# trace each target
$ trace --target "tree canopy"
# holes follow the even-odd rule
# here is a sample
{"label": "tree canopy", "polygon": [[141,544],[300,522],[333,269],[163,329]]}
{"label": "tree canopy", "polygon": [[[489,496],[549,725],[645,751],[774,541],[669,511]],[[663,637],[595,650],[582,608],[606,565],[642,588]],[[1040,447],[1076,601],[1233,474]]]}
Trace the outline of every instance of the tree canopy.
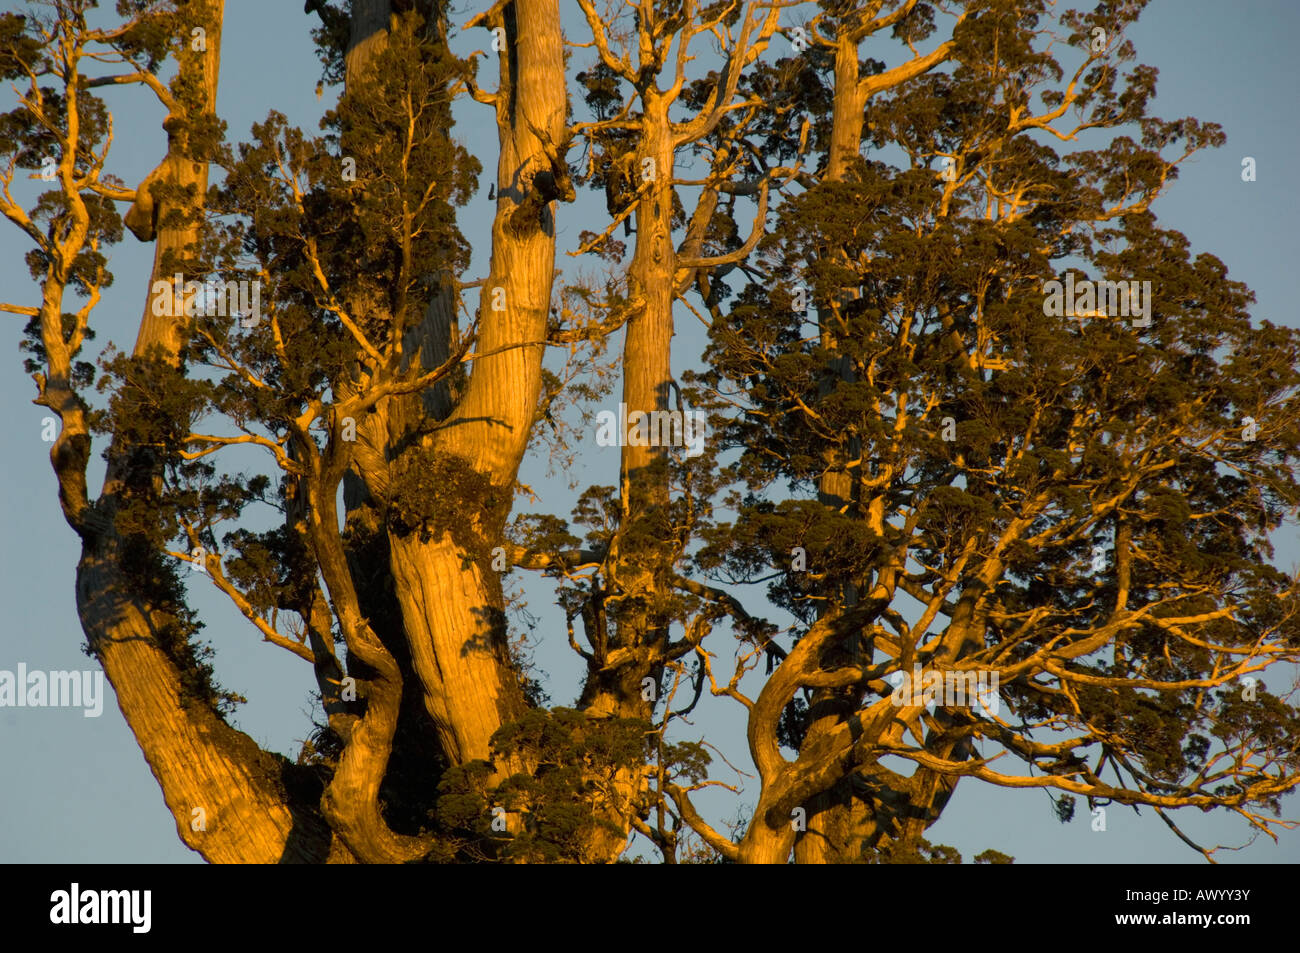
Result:
{"label": "tree canopy", "polygon": [[[1300,662],[1300,579],[1275,564],[1272,539],[1300,509],[1300,332],[1252,316],[1253,293],[1155,213],[1185,160],[1225,141],[1217,124],[1152,115],[1157,76],[1126,37],[1145,0],[1062,11],[1046,0],[582,1],[562,21],[559,0],[501,0],[471,18],[436,0],[306,4],[333,105],[314,133],[273,109],[241,141],[217,118],[223,0],[119,0],[114,16],[85,0],[58,0],[0,16],[0,74],[17,92],[0,121],[0,211],[24,238],[33,287],[0,308],[26,318],[25,366],[59,428],[50,453],[63,515],[83,546],[75,593],[89,652],[101,663],[187,845],[212,862],[614,862],[638,834],[665,862],[956,863],[960,854],[925,837],[960,787],[1044,788],[1061,820],[1111,804],[1150,807],[1191,850],[1214,857],[1178,825],[1179,810],[1225,811],[1271,837],[1300,778],[1300,711],[1260,679]],[[240,691],[221,682],[187,592],[202,584],[228,597],[263,641],[311,666],[319,693],[311,738],[292,761],[231,726]],[[612,483],[584,488],[570,513],[517,512],[529,447],[562,460],[612,442],[621,449]],[[90,349],[114,243],[153,242],[154,265],[135,347]],[[111,174],[117,142],[104,88],[138,85],[166,111],[167,155],[135,189]],[[577,696],[555,705],[520,640],[511,570],[549,579],[558,606],[528,638],[570,646],[586,670]],[[698,807],[699,791],[728,787],[747,756],[756,779],[730,828]],[[494,208],[488,272],[474,276],[463,216],[482,191]],[[458,139],[453,108],[467,98],[497,131],[496,166]],[[749,750],[722,750],[703,711],[739,705]],[[581,190],[604,194],[605,220],[560,230]],[[674,321],[708,328],[703,355],[673,355]],[[87,485],[93,452],[108,461],[102,490]],[[230,461],[252,447],[264,463],[253,472]],[[461,34],[477,35],[484,49],[458,56]],[[993,843],[976,862],[1011,862]]]}

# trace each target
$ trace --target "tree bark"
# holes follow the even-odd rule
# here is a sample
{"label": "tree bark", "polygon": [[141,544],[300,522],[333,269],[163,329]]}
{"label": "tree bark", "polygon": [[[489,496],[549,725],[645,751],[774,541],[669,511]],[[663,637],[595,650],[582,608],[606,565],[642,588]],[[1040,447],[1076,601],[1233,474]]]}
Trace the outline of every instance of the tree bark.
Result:
{"label": "tree bark", "polygon": [[[500,544],[519,469],[535,419],[541,390],[541,367],[554,272],[555,236],[553,207],[542,203],[533,185],[534,175],[552,168],[546,150],[564,139],[566,96],[558,0],[511,0],[492,9],[485,19],[488,26],[504,28],[500,84],[494,100],[500,146],[490,268],[480,297],[477,357],[458,405],[433,436],[430,459],[455,462],[485,482],[488,500],[459,500],[460,512],[446,514],[455,530],[434,531],[430,536],[390,534],[394,578],[413,663],[424,687],[426,706],[436,725],[440,740],[453,763],[491,758],[490,736],[503,724],[521,717],[527,707],[507,649],[503,597],[498,575],[490,567],[492,550]],[[527,767],[522,762],[499,766],[498,775]]]}
{"label": "tree bark", "polygon": [[[90,648],[102,664],[122,712],[162,790],[182,841],[211,862],[321,861],[330,854],[331,838],[319,819],[290,807],[282,778],[288,762],[260,749],[247,735],[230,727],[214,708],[186,693],[184,669],[164,650],[160,637],[176,620],[165,610],[136,595],[123,562],[123,541],[113,523],[127,474],[111,462],[101,495],[82,533],[83,546],[76,581],[78,611]],[[168,252],[182,253],[197,238],[197,228],[164,223],[173,206],[166,199],[150,210],[149,220],[156,238],[154,267],[134,355],[176,363],[182,329],[178,319],[153,315],[152,282],[171,279],[161,265]],[[195,51],[188,42],[182,47],[179,68],[183,77],[198,80],[205,96],[200,111],[210,113],[215,109],[224,0],[196,0],[189,6],[205,33],[205,50]],[[190,157],[184,131],[187,115],[169,115],[169,150],[158,175],[172,184],[196,189],[190,211],[202,206],[207,186],[207,164]]]}

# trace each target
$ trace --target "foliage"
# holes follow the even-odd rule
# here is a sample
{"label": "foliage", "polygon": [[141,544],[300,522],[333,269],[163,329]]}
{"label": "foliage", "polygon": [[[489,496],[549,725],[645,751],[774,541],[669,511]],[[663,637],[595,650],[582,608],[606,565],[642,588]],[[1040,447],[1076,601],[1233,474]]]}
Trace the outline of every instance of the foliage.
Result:
{"label": "foliage", "polygon": [[[1094,802],[1232,810],[1265,832],[1300,779],[1300,713],[1286,696],[1243,678],[1300,657],[1300,585],[1273,564],[1271,539],[1300,505],[1300,333],[1252,318],[1253,293],[1152,211],[1186,159],[1225,140],[1217,124],[1152,116],[1156,74],[1123,36],[1143,2],[1058,13],[1044,0],[809,5],[808,49],[772,48],[777,11],[671,0],[605,20],[579,0],[596,39],[571,91],[581,104],[557,142],[530,119],[514,9],[492,8],[475,23],[512,38],[496,98],[477,87],[477,61],[452,55],[444,3],[395,4],[382,38],[358,66],[344,5],[312,0],[324,84],[347,83],[314,137],[274,110],[235,145],[205,102],[185,4],[119,0],[120,30],[95,32],[85,2],[59,2],[57,33],[30,17],[0,13],[0,78],[25,88],[0,122],[5,214],[32,243],[24,261],[44,297],[25,314],[24,365],[64,429],[51,454],[66,518],[83,542],[83,567],[110,563],[123,594],[150,613],[156,642],[179,673],[182,703],[226,716],[242,698],[218,685],[186,587],[214,582],[266,639],[314,664],[322,712],[283,793],[356,857],[444,862],[597,862],[620,858],[633,831],[675,863],[819,858],[849,863],[962,863],[958,850],[925,839],[959,784],[1042,785],[1061,823]],[[481,288],[480,319],[459,326],[471,250],[457,224],[484,168],[453,136],[452,103],[466,93],[492,104],[503,140],[533,148],[501,182],[493,239],[514,250],[543,233],[570,180],[604,192],[609,220],[578,239],[605,267],[532,304],[537,330],[500,348],[565,356],[529,366],[524,423],[566,454],[579,430],[569,419],[608,399],[613,383],[601,361],[612,334],[671,320],[681,298],[708,324],[707,350],[681,381],[655,379],[657,411],[708,412],[712,440],[699,458],[675,448],[580,493],[570,515],[512,512],[506,433],[451,449],[477,373],[492,289]],[[424,659],[411,613],[461,601],[491,642],[508,630],[502,571],[518,565],[553,581],[568,640],[587,668],[574,705],[552,706],[524,642],[486,646],[520,705],[498,695],[490,761],[456,750],[448,711],[480,699],[442,697],[440,679],[483,645]],[[179,344],[80,360],[127,202],[162,213],[149,229],[193,230],[194,240],[160,254],[159,273],[259,290],[253,314],[201,306],[173,316]],[[168,104],[168,167],[210,162],[220,179],[205,192],[158,171],[133,192],[103,172],[112,116],[95,90],[119,79],[76,72],[91,46]],[[707,694],[743,705],[759,799],[724,835],[699,816],[690,797],[711,786],[712,745],[686,719]],[[999,713],[964,702],[897,703],[896,682],[921,670],[992,674]],[[53,156],[59,174],[24,207],[8,195],[15,170],[47,170]],[[109,475],[97,500],[84,490],[91,435],[102,437]],[[629,345],[621,359],[629,382],[675,365]],[[553,263],[520,253],[493,272],[529,271],[550,291]],[[1052,309],[1052,282],[1115,293]],[[457,565],[395,561],[447,540]],[[268,472],[235,472],[234,446],[259,450]],[[703,35],[720,46],[688,72],[687,44]],[[333,800],[335,786],[375,798],[375,808]],[[795,833],[791,812],[807,808],[815,827]],[[667,141],[678,168],[652,170]],[[500,425],[489,399],[469,410]],[[871,45],[903,68],[853,51]],[[1013,863],[989,848],[974,863]]]}

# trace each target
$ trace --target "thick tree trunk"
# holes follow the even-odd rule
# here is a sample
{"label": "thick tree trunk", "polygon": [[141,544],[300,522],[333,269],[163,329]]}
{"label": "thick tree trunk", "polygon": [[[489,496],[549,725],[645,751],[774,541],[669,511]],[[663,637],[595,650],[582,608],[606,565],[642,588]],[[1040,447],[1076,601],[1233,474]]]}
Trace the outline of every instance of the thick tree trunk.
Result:
{"label": "thick tree trunk", "polygon": [[393,574],[414,668],[423,684],[426,709],[434,722],[443,751],[454,765],[478,759],[491,760],[490,739],[498,728],[523,716],[525,703],[507,653],[502,591],[499,580],[489,566],[471,556],[470,547],[446,533],[426,542],[410,537],[391,539]]}
{"label": "thick tree trunk", "polygon": [[834,88],[830,150],[824,181],[843,181],[853,160],[860,155],[866,102],[865,91],[859,87],[860,62],[859,57],[859,44],[846,29],[837,38],[834,61]]}
{"label": "thick tree trunk", "polygon": [[[624,503],[623,530],[637,542],[613,558],[612,582],[620,597],[613,648],[632,649],[621,666],[590,671],[584,691],[583,707],[594,714],[647,719],[654,707],[642,697],[641,682],[653,666],[655,653],[645,649],[667,637],[666,620],[657,617],[656,602],[665,585],[662,572],[665,562],[643,547],[646,540],[667,540],[668,477],[665,447],[633,445],[627,440],[621,451],[620,478]],[[651,90],[643,94],[646,106],[640,145],[634,166],[639,182],[642,174],[654,177],[637,210],[637,243],[629,271],[630,296],[643,298],[645,304],[628,318],[622,364],[624,378],[623,397],[629,421],[638,413],[668,410],[672,377],[670,368],[676,255],[672,242],[674,143],[668,119],[668,103]]]}
{"label": "thick tree trunk", "polygon": [[[116,463],[110,465],[103,492],[82,533],[83,547],[76,582],[78,611],[89,645],[102,664],[123,713],[176,820],[180,839],[211,862],[322,861],[330,854],[331,838],[318,817],[291,809],[283,780],[288,764],[281,758],[261,750],[247,735],[230,727],[208,703],[189,694],[185,687],[187,673],[163,648],[175,619],[164,609],[139,596],[122,560],[124,544],[113,523],[126,476]],[[196,0],[191,5],[196,23],[205,28],[205,51],[184,47],[179,69],[199,79],[205,98],[200,111],[211,112],[215,106],[223,9],[223,0]],[[156,238],[154,271],[149,282],[172,279],[160,265],[168,252],[182,252],[197,236],[195,228],[161,225],[170,207],[142,195],[129,218]],[[169,129],[169,153],[151,181],[161,176],[173,184],[194,187],[197,202],[202,203],[207,185],[207,163],[193,161],[188,154],[183,129],[186,116],[172,116],[181,123]],[[181,329],[176,318],[154,316],[149,294],[134,353],[169,362],[177,361]]]}
{"label": "thick tree trunk", "polygon": [[[452,493],[444,528],[429,536],[390,534],[396,590],[414,665],[424,687],[426,705],[447,754],[454,763],[491,758],[490,737],[503,724],[521,716],[527,708],[506,645],[504,603],[499,579],[491,567],[491,550],[500,545],[518,471],[535,419],[541,388],[541,365],[553,280],[555,247],[554,208],[540,201],[532,177],[551,168],[546,148],[564,139],[566,96],[558,0],[512,0],[491,11],[487,25],[506,31],[496,109],[500,148],[497,176],[498,197],[489,274],[481,293],[476,358],[459,404],[433,437],[429,460],[455,465],[482,481],[482,498]],[[525,769],[525,764],[498,765],[499,773]],[[550,141],[544,143],[533,130],[540,130]]]}
{"label": "thick tree trunk", "polygon": [[[622,394],[629,414],[669,409],[671,347],[676,256],[672,241],[674,149],[672,132],[668,119],[668,104],[650,90],[645,95],[645,112],[641,145],[634,168],[639,186],[641,175],[652,175],[654,183],[637,208],[637,244],[629,272],[634,292],[644,295],[645,307],[630,316],[627,326],[623,358],[624,389]],[[666,454],[665,448],[626,445],[622,450],[622,477],[628,486],[632,515],[637,516],[667,501],[667,476],[651,474],[652,464]]]}
{"label": "thick tree trunk", "polygon": [[784,864],[789,861],[791,849],[795,841],[796,835],[791,825],[787,824],[779,828],[772,828],[761,820],[761,815],[757,810],[750,830],[740,844],[740,864]]}
{"label": "thick tree trunk", "polygon": [[[795,855],[798,863],[836,863],[848,860],[865,821],[866,805],[854,796],[852,784],[847,778],[808,802],[808,830],[795,842]],[[860,155],[865,103],[859,91],[859,48],[848,30],[841,32],[835,49],[831,144],[824,182],[841,182],[846,179],[853,160]],[[826,468],[817,487],[820,502],[836,510],[852,503],[854,479],[845,462],[859,454],[831,450],[825,454]],[[815,747],[855,707],[844,699],[840,691],[821,689],[814,693],[804,747]],[[844,358],[833,357],[829,373],[851,381],[851,373]],[[822,320],[821,345],[833,353],[837,344],[827,321]],[[856,587],[849,584],[841,597],[856,598]],[[829,394],[831,384],[822,388],[822,396]],[[821,303],[826,318],[831,309]]]}
{"label": "thick tree trunk", "polygon": [[182,841],[212,863],[320,862],[329,850],[329,835],[317,819],[293,815],[281,776],[288,762],[259,748],[247,735],[231,728],[212,708],[184,694],[182,672],[159,646],[161,629],[173,620],[133,599],[121,572],[115,539],[110,536],[98,547],[87,544],[77,571],[77,606],[89,644],[101,662],[124,715],[160,787]]}

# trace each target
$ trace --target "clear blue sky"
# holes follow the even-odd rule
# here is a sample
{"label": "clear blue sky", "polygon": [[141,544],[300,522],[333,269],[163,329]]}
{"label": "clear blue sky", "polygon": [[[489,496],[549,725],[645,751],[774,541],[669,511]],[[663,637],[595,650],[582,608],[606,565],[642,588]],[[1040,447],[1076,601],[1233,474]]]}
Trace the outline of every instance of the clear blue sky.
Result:
{"label": "clear blue sky", "polygon": [[[1190,115],[1225,126],[1227,146],[1192,159],[1155,210],[1164,225],[1184,231],[1196,252],[1211,251],[1257,293],[1255,316],[1296,327],[1298,193],[1288,163],[1299,154],[1294,47],[1300,12],[1295,0],[1156,0],[1130,34],[1141,60],[1161,71],[1153,113],[1166,118]],[[110,693],[101,718],[88,720],[77,710],[0,709],[0,862],[200,862],[180,841],[157,786]],[[0,378],[2,469],[7,492],[0,495],[0,601],[8,609],[0,626],[0,669],[89,669],[72,594],[78,542],[61,518],[40,421],[48,412],[31,404],[35,386],[21,371],[19,318],[0,315]],[[1150,811],[1110,807],[1105,832],[1094,832],[1084,804],[1069,825],[1056,822],[1043,791],[1009,792],[965,780],[929,838],[972,855],[990,846],[1030,863],[1199,862]],[[319,70],[300,2],[228,0],[218,107],[236,141],[273,108],[310,133],[326,104],[314,96]],[[192,603],[201,611],[222,683],[248,697],[235,722],[261,744],[294,757],[309,728],[311,673],[306,663],[264,642],[221,595],[195,585]],[[107,92],[118,130],[109,170],[134,184],[155,165],[163,152],[162,110],[141,87]],[[152,250],[129,238],[111,251],[116,280],[91,319],[99,340],[130,348],[143,306]],[[579,661],[567,647],[549,584],[525,581],[530,611],[542,618],[536,661],[548,674],[553,705],[572,702],[581,672]],[[572,496],[565,485],[615,482],[619,451],[587,445],[574,469],[550,476],[544,451],[527,460],[520,478],[539,492],[545,511],[567,515]],[[740,769],[750,771],[740,714],[733,702],[705,700],[693,721],[695,739],[706,733]],[[4,222],[0,234],[0,299],[33,305],[37,295],[21,261],[29,246],[16,230]],[[488,170],[496,166],[496,138],[488,108],[468,101],[459,106],[457,133]],[[1202,843],[1241,844],[1250,836],[1242,823],[1226,815],[1179,812],[1177,822]],[[1277,845],[1263,836],[1243,852],[1219,854],[1223,862],[1294,863],[1300,860],[1300,832],[1290,832]],[[462,227],[477,252],[471,276],[485,274],[491,209],[484,189],[462,214]],[[602,197],[583,193],[575,207],[561,209],[560,248],[574,249],[578,233],[604,217]],[[697,321],[683,310],[674,344],[675,373],[698,361],[705,342]],[[729,818],[757,797],[752,787],[743,794],[700,797],[701,805],[713,819]],[[1300,559],[1295,535],[1278,541],[1278,562],[1290,570]],[[589,39],[573,4],[562,3],[570,39]],[[1257,158],[1258,181],[1244,184],[1240,177],[1242,156]],[[456,42],[461,51],[487,46],[485,33]],[[571,74],[590,64],[590,53],[579,49],[570,64]],[[897,63],[898,50],[867,47],[863,52]],[[718,760],[713,777],[743,784]],[[453,19],[462,25],[484,4],[472,3]],[[1286,814],[1300,817],[1300,800],[1287,798]],[[103,476],[97,445],[92,487]],[[3,0],[2,9],[23,9],[15,0]],[[480,73],[491,83],[495,62]],[[1266,679],[1278,690],[1281,672]]]}

